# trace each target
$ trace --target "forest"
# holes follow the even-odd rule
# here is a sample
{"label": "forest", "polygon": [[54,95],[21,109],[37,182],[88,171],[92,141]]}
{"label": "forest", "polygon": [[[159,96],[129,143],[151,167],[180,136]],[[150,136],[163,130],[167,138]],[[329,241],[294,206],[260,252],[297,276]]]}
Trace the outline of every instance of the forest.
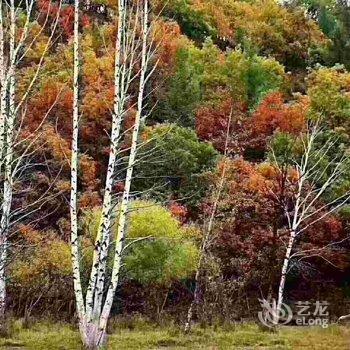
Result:
{"label": "forest", "polygon": [[350,3],[345,0],[49,0],[0,0],[0,349],[254,349],[350,349]]}

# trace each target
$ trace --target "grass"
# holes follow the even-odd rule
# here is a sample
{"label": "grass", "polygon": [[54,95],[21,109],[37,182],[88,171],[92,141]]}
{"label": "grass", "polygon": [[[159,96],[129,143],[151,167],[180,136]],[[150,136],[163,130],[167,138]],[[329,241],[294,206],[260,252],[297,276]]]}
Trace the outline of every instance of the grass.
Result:
{"label": "grass", "polygon": [[[325,329],[318,327],[285,327],[274,333],[263,331],[257,326],[252,324],[246,324],[227,329],[221,328],[217,329],[211,328],[195,328],[190,335],[184,335],[177,327],[163,327],[159,328],[149,325],[144,326],[132,330],[122,329],[115,332],[110,336],[108,350],[143,350],[162,349],[167,350],[174,349],[202,349],[211,350],[226,349],[249,350],[253,349],[268,350],[309,350],[313,349],[328,350],[350,350],[350,328],[338,326],[331,326]],[[19,321],[16,321],[13,326],[11,339],[0,338],[0,350],[6,350],[78,350],[82,349],[78,333],[72,326],[64,324],[36,323],[28,329],[22,327]]]}

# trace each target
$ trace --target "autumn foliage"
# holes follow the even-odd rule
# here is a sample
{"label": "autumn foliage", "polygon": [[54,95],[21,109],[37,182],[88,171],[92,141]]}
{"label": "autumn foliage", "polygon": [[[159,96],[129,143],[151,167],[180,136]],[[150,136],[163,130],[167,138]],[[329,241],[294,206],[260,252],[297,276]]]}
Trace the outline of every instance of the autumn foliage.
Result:
{"label": "autumn foliage", "polygon": [[[276,287],[288,234],[285,210],[295,197],[298,172],[285,160],[285,175],[278,171],[273,157],[293,151],[298,155],[308,123],[318,119],[322,127],[322,142],[334,136],[336,140],[328,158],[321,161],[325,169],[339,151],[350,149],[350,73],[341,65],[329,66],[329,55],[335,53],[335,27],[330,38],[321,25],[296,4],[284,5],[273,0],[242,1],[238,0],[157,0],[152,3],[153,41],[154,54],[151,59],[156,68],[146,87],[139,150],[131,189],[133,201],[150,204],[156,208],[154,228],[168,237],[171,232],[162,231],[161,219],[175,226],[176,243],[148,241],[135,248],[129,262],[134,269],[134,277],[122,276],[121,295],[127,296],[125,309],[148,313],[143,298],[147,292],[155,307],[160,285],[167,292],[173,315],[182,318],[186,300],[192,296],[198,250],[214,207],[216,211],[201,283],[203,303],[210,288],[219,291],[216,302],[225,304],[227,294],[234,305],[253,302]],[[69,250],[69,211],[72,99],[72,55],[73,4],[64,2],[60,11],[58,1],[40,0],[35,11],[37,20],[32,23],[30,38],[38,41],[16,73],[18,101],[23,95],[35,73],[50,27],[58,15],[58,28],[28,99],[21,110],[16,138],[19,153],[26,147],[31,147],[30,170],[24,171],[14,185],[13,211],[25,208],[42,195],[48,197],[47,204],[11,227],[15,258],[10,267],[10,305],[21,316],[29,304],[37,314],[46,309],[63,310],[70,320],[74,314],[72,285]],[[79,219],[101,208],[110,142],[109,138],[114,94],[115,2],[109,1],[90,1],[90,6],[105,6],[107,10],[103,15],[81,5],[81,78],[78,185]],[[300,296],[299,286],[304,286],[305,299],[313,297],[308,291],[326,282],[339,290],[345,304],[350,269],[349,224],[349,206],[336,211],[305,231],[297,242],[297,251],[306,252],[293,261],[288,292],[297,301]],[[137,84],[133,81],[125,103],[128,109],[122,124],[123,140],[120,144],[112,196],[117,203],[124,188],[125,162],[129,149],[137,96]],[[91,247],[92,223],[88,230],[83,224],[78,231],[87,247]],[[149,235],[147,214],[137,217],[139,227]],[[327,193],[315,203],[315,208],[322,208],[335,193]],[[350,171],[342,177],[340,187],[349,188]],[[46,290],[48,296],[36,302],[31,295]],[[221,193],[215,205],[215,197],[223,172],[224,179]],[[144,276],[155,274],[159,285]],[[181,244],[190,255],[191,260],[182,255]],[[171,269],[174,262],[180,272],[177,277]],[[169,275],[164,283],[160,270]],[[287,176],[290,185],[286,188],[283,176]],[[137,264],[142,257],[142,270]],[[218,316],[211,314],[210,323]],[[132,71],[139,74],[137,64]],[[230,294],[233,288],[238,294]]]}

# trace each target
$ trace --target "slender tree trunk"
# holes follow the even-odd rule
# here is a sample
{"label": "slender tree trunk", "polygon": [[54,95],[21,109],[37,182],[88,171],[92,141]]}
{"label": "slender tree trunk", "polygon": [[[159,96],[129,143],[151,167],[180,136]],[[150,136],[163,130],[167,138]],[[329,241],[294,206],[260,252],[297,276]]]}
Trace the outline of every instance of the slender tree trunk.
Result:
{"label": "slender tree trunk", "polygon": [[[4,146],[2,152],[2,159],[4,159],[4,182],[3,189],[2,212],[0,223],[1,241],[0,266],[0,316],[4,317],[6,297],[6,274],[5,272],[8,247],[8,233],[13,193],[12,162],[13,156],[13,135],[16,110],[15,105],[15,65],[12,63],[15,59],[15,30],[16,22],[15,5],[14,0],[10,0],[10,24],[9,57],[10,64],[7,77],[4,76],[4,66],[2,70],[2,82],[4,85],[5,93],[5,104],[6,106],[6,97],[8,96],[8,110],[5,114],[4,137],[2,141]],[[7,79],[8,77],[9,87],[8,95],[7,94]],[[7,111],[5,106],[0,106],[3,108]]]}
{"label": "slender tree trunk", "polygon": [[115,255],[111,278],[104,303],[103,302],[104,291],[106,287],[106,265],[111,237],[111,226],[114,204],[112,200],[115,171],[118,160],[119,143],[121,134],[122,120],[125,113],[124,106],[128,86],[131,80],[131,71],[125,76],[127,70],[125,65],[132,69],[133,65],[122,60],[122,53],[132,61],[135,49],[134,44],[136,32],[136,26],[131,39],[123,37],[128,29],[125,22],[127,18],[125,0],[118,0],[118,22],[115,54],[114,101],[111,136],[111,142],[101,217],[95,242],[91,272],[84,305],[81,288],[79,258],[79,249],[77,227],[77,177],[78,155],[78,117],[79,113],[78,104],[78,41],[78,23],[77,0],[76,0],[74,54],[74,91],[73,114],[72,157],[71,166],[72,178],[71,197],[72,257],[76,299],[82,340],[88,349],[98,349],[106,344],[106,328],[112,305],[118,281],[124,237],[125,221],[137,148],[137,144],[141,120],[144,87],[146,79],[145,75],[148,53],[147,48],[148,22],[148,4],[145,0],[142,33],[142,44],[140,77],[137,104],[137,111],[133,131],[125,183],[125,187],[118,215],[118,223],[116,236]]}
{"label": "slender tree trunk", "polygon": [[[6,72],[4,53],[4,35],[3,12],[3,3],[1,0],[0,5],[0,85],[1,83],[0,92],[0,172],[1,172],[4,161],[3,159],[5,150],[5,125],[7,117],[7,110],[6,103],[7,95]],[[5,223],[1,222],[0,235],[0,318],[4,317],[5,310],[6,290],[5,272],[6,252],[7,248],[6,247],[7,243],[6,236],[6,230],[2,230]]]}
{"label": "slender tree trunk", "polygon": [[76,308],[79,321],[79,328],[82,340],[86,348],[91,349],[98,349],[96,335],[92,324],[88,322],[85,308],[81,280],[80,257],[80,242],[78,232],[78,224],[77,203],[78,189],[77,185],[78,181],[78,176],[77,172],[78,166],[78,147],[79,125],[79,92],[80,88],[79,84],[80,66],[79,17],[79,8],[80,4],[79,0],[75,0],[74,7],[74,40],[73,49],[74,53],[73,72],[73,102],[72,135],[71,166],[71,184],[70,207],[71,229],[71,249],[73,276],[73,280],[76,303]]}
{"label": "slender tree trunk", "polygon": [[200,269],[197,269],[195,276],[195,288],[192,302],[191,303],[187,313],[187,317],[184,329],[184,330],[187,334],[191,329],[193,317],[193,311],[195,307],[197,310],[197,306],[199,302],[199,292],[200,290],[199,285]]}
{"label": "slender tree trunk", "polygon": [[87,349],[99,349],[99,342],[97,338],[96,329],[92,323],[88,321],[85,308],[81,280],[80,255],[80,241],[78,233],[78,216],[77,212],[78,180],[78,148],[79,126],[79,92],[80,88],[79,84],[80,66],[80,52],[79,29],[79,8],[80,4],[79,0],[75,0],[74,9],[74,40],[73,49],[74,53],[73,72],[73,110],[71,164],[71,186],[70,207],[71,229],[71,249],[73,276],[73,280],[76,303],[76,308],[79,321],[79,329],[83,343]]}
{"label": "slender tree trunk", "polygon": [[[13,187],[17,168],[26,154],[25,152],[15,159],[15,129],[19,110],[21,105],[26,99],[37,77],[44,56],[42,56],[36,73],[20,102],[16,100],[16,73],[19,62],[23,59],[22,50],[29,31],[31,14],[35,0],[30,0],[25,3],[26,13],[26,19],[23,27],[18,31],[22,33],[17,37],[17,23],[19,9],[20,5],[13,0],[7,2],[0,0],[0,110],[0,169],[3,179],[3,186],[0,229],[0,314],[3,314],[5,307],[6,285],[5,273],[9,242],[9,230],[13,197]],[[5,59],[5,42],[9,44]],[[52,38],[54,29],[45,50],[46,51]],[[33,45],[33,41],[29,46],[24,49],[28,50]],[[57,16],[54,28],[56,27],[58,18]],[[5,24],[4,18],[8,19]],[[7,35],[4,34],[6,29]]]}
{"label": "slender tree trunk", "polygon": [[285,284],[289,265],[291,253],[294,244],[296,233],[295,235],[295,231],[291,231],[289,240],[284,259],[281,272],[281,276],[279,286],[277,300],[276,307],[273,317],[274,315],[274,324],[277,325],[279,321],[284,295]]}
{"label": "slender tree trunk", "polygon": [[5,273],[6,255],[6,251],[5,247],[7,243],[4,235],[1,235],[0,240],[0,245],[1,243],[0,250],[0,321],[4,318],[5,314],[6,302],[6,277]]}
{"label": "slender tree trunk", "polygon": [[118,214],[119,215],[117,225],[116,243],[114,260],[110,285],[107,292],[105,303],[102,310],[99,327],[101,332],[105,332],[108,320],[112,306],[116,289],[118,284],[121,265],[122,252],[125,235],[125,228],[127,209],[128,205],[133,172],[135,162],[139,132],[141,121],[141,117],[143,106],[143,98],[145,81],[145,77],[147,66],[146,62],[147,50],[148,20],[148,2],[145,0],[144,3],[143,15],[141,65],[138,96],[137,109],[132,135],[131,145],[127,171],[125,181],[125,185],[123,195]]}
{"label": "slender tree trunk", "polygon": [[120,66],[121,46],[123,26],[124,9],[124,0],[118,0],[118,13],[117,34],[115,46],[114,93],[114,100],[111,135],[111,142],[103,202],[101,218],[95,242],[95,247],[89,285],[87,290],[86,303],[87,316],[90,322],[99,317],[101,310],[103,291],[106,269],[106,263],[108,251],[111,224],[112,208],[113,210],[112,196],[115,168],[117,160],[118,147],[122,121],[122,109],[120,105]]}
{"label": "slender tree trunk", "polygon": [[76,301],[76,307],[79,320],[80,329],[84,336],[85,328],[85,311],[82,288],[80,270],[80,245],[78,233],[77,197],[78,193],[77,185],[78,179],[77,171],[78,165],[78,145],[79,123],[79,78],[80,66],[79,43],[79,0],[75,0],[74,23],[74,29],[73,66],[73,112],[71,162],[71,183],[70,206],[71,232],[71,252],[72,258],[73,280],[74,289]]}
{"label": "slender tree trunk", "polygon": [[7,111],[6,103],[7,95],[6,72],[6,68],[4,46],[4,34],[3,11],[3,4],[2,0],[1,0],[0,5],[0,82],[1,86],[0,87],[0,170],[1,172],[3,162],[3,158],[5,142],[5,126]]}
{"label": "slender tree trunk", "polygon": [[[302,143],[303,147],[302,158],[298,152],[297,159],[293,157],[287,161],[295,166],[290,167],[298,173],[297,187],[295,204],[291,210],[284,202],[283,205],[288,223],[290,235],[282,266],[281,274],[277,298],[277,302],[274,308],[274,324],[278,324],[284,297],[286,279],[291,258],[297,256],[307,256],[306,254],[315,250],[313,249],[299,252],[296,254],[291,255],[296,237],[313,225],[320,221],[349,202],[350,198],[350,191],[347,191],[328,202],[318,206],[318,202],[328,190],[332,190],[336,187],[339,180],[346,171],[349,158],[345,151],[340,158],[333,160],[332,166],[326,168],[322,167],[321,160],[327,157],[333,158],[331,153],[335,144],[336,139],[321,140],[321,146],[318,145],[319,136],[323,134],[319,125],[320,120],[316,120],[315,124],[308,126],[307,132],[303,135],[301,135],[304,139]],[[294,190],[296,185],[295,180],[289,180],[287,179]],[[280,168],[279,163],[275,157],[276,168]],[[320,180],[325,177],[325,181],[320,185]],[[292,210],[293,215],[289,215]]]}

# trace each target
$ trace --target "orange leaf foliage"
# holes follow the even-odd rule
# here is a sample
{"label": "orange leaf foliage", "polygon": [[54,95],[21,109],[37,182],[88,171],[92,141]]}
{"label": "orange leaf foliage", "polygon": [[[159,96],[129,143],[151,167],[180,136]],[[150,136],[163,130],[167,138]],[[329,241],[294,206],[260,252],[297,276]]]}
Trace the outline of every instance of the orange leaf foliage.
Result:
{"label": "orange leaf foliage", "polygon": [[306,127],[306,116],[309,105],[307,97],[294,104],[285,104],[283,98],[282,94],[277,92],[268,95],[260,105],[254,115],[251,122],[253,134],[258,135],[264,134],[266,136],[271,136],[276,130],[283,132],[293,134],[298,134]]}

